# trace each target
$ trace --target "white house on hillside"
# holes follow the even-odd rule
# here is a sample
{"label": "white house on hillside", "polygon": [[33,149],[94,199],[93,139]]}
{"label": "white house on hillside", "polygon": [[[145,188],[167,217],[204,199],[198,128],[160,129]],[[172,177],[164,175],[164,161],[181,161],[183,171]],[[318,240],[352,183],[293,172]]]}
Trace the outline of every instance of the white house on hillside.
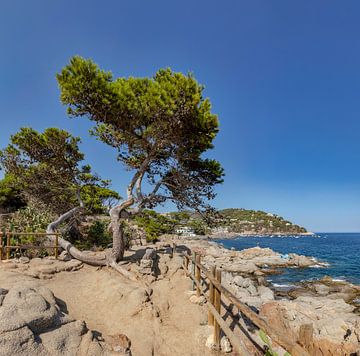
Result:
{"label": "white house on hillside", "polygon": [[191,237],[196,236],[195,232],[194,231],[191,227],[185,226],[177,226],[179,227],[175,227],[175,233],[178,235]]}

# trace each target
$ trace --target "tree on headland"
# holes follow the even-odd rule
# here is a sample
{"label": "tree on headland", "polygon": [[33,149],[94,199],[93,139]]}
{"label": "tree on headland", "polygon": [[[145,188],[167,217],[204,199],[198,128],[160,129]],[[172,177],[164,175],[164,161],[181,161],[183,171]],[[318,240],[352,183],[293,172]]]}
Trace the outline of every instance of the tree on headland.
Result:
{"label": "tree on headland", "polygon": [[[104,208],[102,203],[108,199],[121,199],[118,194],[108,188],[109,182],[92,173],[90,165],[80,165],[85,158],[78,146],[80,139],[63,130],[55,128],[48,128],[42,134],[31,128],[22,128],[19,132],[12,136],[9,145],[0,152],[0,165],[5,171],[7,176],[13,177],[13,185],[18,187],[25,202],[33,199],[45,205],[55,215],[61,216],[49,225],[48,232],[53,232],[60,224],[80,211],[97,212]],[[60,246],[69,252],[75,257],[85,262],[97,264],[104,264],[104,260],[89,260],[86,255],[79,251],[66,240],[60,239]]]}
{"label": "tree on headland", "polygon": [[213,188],[217,184],[222,182],[223,170],[218,161],[202,157],[203,153],[212,148],[214,139],[218,131],[218,118],[211,111],[211,105],[208,99],[203,98],[203,86],[199,85],[193,76],[174,72],[169,69],[161,69],[152,78],[114,78],[110,72],[103,71],[93,61],[74,56],[57,76],[61,92],[61,102],[68,106],[68,114],[73,117],[86,117],[95,123],[92,133],[96,138],[117,150],[117,158],[132,175],[126,190],[126,198],[110,210],[111,226],[113,237],[113,248],[108,257],[108,263],[116,268],[117,262],[123,258],[125,247],[123,226],[126,220],[147,208],[151,208],[171,200],[180,209],[187,207],[199,211],[206,211],[209,207],[208,203],[215,195]]}
{"label": "tree on headland", "polygon": [[25,199],[23,195],[16,182],[16,178],[10,174],[6,174],[2,180],[0,180],[0,213],[5,213],[12,212],[26,205]]}

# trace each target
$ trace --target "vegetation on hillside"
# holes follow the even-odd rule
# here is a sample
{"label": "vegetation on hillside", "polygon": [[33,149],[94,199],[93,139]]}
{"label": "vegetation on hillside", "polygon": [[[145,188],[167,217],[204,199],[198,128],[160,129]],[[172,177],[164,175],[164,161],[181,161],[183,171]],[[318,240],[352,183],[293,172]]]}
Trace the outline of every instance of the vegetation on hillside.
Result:
{"label": "vegetation on hillside", "polygon": [[220,217],[217,222],[218,226],[223,226],[228,228],[230,232],[243,233],[269,234],[284,233],[294,234],[301,233],[305,233],[306,229],[290,222],[291,221],[286,220],[280,216],[262,211],[239,209],[225,209],[219,211]]}
{"label": "vegetation on hillside", "polygon": [[187,211],[172,212],[160,214],[152,210],[146,210],[135,218],[135,223],[146,231],[147,241],[153,241],[163,234],[174,234],[176,227],[185,226],[191,228],[196,235],[204,235],[213,233],[219,231],[226,231],[236,233],[263,234],[298,234],[305,233],[306,229],[298,225],[294,224],[278,215],[260,211],[241,209],[225,209],[217,212],[210,224],[195,212]]}

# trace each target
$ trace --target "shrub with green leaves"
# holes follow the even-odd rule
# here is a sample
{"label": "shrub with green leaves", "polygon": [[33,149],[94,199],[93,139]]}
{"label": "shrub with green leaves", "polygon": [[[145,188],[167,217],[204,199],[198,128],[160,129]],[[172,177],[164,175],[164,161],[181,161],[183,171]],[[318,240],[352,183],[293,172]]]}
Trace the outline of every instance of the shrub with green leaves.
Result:
{"label": "shrub with green leaves", "polygon": [[100,220],[96,220],[89,225],[82,229],[81,234],[78,234],[77,238],[71,238],[71,236],[65,236],[77,247],[83,249],[106,248],[111,244],[112,240],[111,234],[108,230],[108,223]]}
{"label": "shrub with green leaves", "polygon": [[[11,217],[2,227],[2,229],[10,232],[23,233],[29,233],[29,235],[17,235],[11,236],[11,245],[31,245],[42,246],[44,242],[44,237],[40,237],[31,233],[45,232],[47,225],[55,218],[44,205],[37,201],[31,200],[29,205],[16,211]],[[39,250],[28,251],[29,257],[39,256],[47,253],[45,249],[44,251]],[[12,253],[13,256],[20,252],[13,250]],[[2,241],[3,245],[6,243]]]}

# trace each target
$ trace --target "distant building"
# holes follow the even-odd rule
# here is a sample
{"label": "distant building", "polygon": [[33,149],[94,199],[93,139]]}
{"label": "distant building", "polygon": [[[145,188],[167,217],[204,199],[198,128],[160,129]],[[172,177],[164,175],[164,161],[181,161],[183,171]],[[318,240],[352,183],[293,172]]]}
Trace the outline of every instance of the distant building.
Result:
{"label": "distant building", "polygon": [[191,227],[185,226],[177,226],[179,227],[175,227],[175,233],[178,235],[191,237],[196,236],[195,232],[194,231]]}
{"label": "distant building", "polygon": [[225,234],[229,233],[229,231],[228,227],[216,227],[212,229],[211,228],[211,233],[214,234],[218,235],[219,234]]}

